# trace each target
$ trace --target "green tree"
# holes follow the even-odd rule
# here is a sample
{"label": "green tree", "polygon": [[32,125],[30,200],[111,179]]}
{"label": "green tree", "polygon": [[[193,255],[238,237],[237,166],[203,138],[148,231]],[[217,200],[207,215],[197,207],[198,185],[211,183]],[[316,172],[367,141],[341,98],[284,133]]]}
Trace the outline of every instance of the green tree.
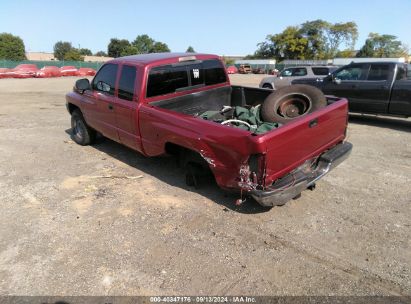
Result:
{"label": "green tree", "polygon": [[122,52],[123,54],[125,50],[126,49],[130,46],[130,42],[128,40],[124,39],[121,40],[116,38],[112,38],[108,46],[108,56],[116,58],[122,56]]}
{"label": "green tree", "polygon": [[138,50],[134,45],[130,45],[126,47],[121,51],[120,56],[127,56],[139,54],[138,51]]}
{"label": "green tree", "polygon": [[66,61],[84,61],[84,56],[82,56],[82,55],[78,49],[74,49],[74,48],[65,53],[63,60],[64,59]]}
{"label": "green tree", "polygon": [[267,36],[266,41],[262,42],[258,44],[257,45],[258,48],[253,55],[248,55],[244,58],[246,59],[264,59],[275,58],[275,55],[276,51],[275,47],[270,39],[270,36]]}
{"label": "green tree", "polygon": [[155,42],[153,46],[153,47],[150,52],[153,53],[170,52],[170,50],[166,43],[160,42]]}
{"label": "green tree", "polygon": [[14,60],[17,61],[26,59],[25,52],[25,48],[23,40],[19,37],[8,33],[1,33],[0,36],[0,59]]}
{"label": "green tree", "polygon": [[153,39],[145,34],[137,36],[135,40],[131,44],[127,39],[120,40],[115,38],[111,39],[111,40],[108,46],[108,55],[111,57],[116,57],[132,55],[140,54],[144,54],[158,52],[170,52],[170,50],[166,44],[162,42],[158,42]]}
{"label": "green tree", "polygon": [[346,50],[338,51],[335,57],[340,58],[351,58],[356,56],[356,52],[351,49],[344,49]]}
{"label": "green tree", "polygon": [[307,39],[307,47],[305,51],[305,57],[311,59],[323,59],[326,57],[327,49],[327,37],[328,31],[330,27],[330,23],[320,19],[312,21],[308,21],[302,24],[299,31],[302,36]]}
{"label": "green tree", "polygon": [[195,51],[193,47],[191,46],[189,46],[186,51],[186,53],[195,53]]}
{"label": "green tree", "polygon": [[167,45],[166,43],[156,41],[147,35],[145,33],[144,35],[140,35],[136,37],[136,39],[132,42],[132,46],[134,46],[136,51],[136,54],[157,53],[162,52],[170,52],[170,50]]}
{"label": "green tree", "polygon": [[79,53],[82,55],[87,56],[91,56],[92,54],[91,50],[90,50],[86,48],[80,48],[82,49],[78,49]]}
{"label": "green tree", "polygon": [[305,59],[305,52],[307,47],[308,41],[306,38],[304,38],[300,32],[298,27],[293,26],[289,26],[282,32],[278,34],[272,35],[268,35],[265,42],[258,44],[258,48],[253,57],[258,58],[277,58],[278,60],[291,59]]}
{"label": "green tree", "polygon": [[380,58],[387,57],[407,57],[408,49],[402,42],[398,40],[396,36],[390,35],[381,35],[377,33],[370,33],[364,45],[360,50],[357,55],[357,57],[376,57]]}
{"label": "green tree", "polygon": [[136,38],[132,43],[132,45],[136,47],[137,51],[138,54],[142,54],[151,53],[153,49],[155,42],[156,41],[148,36],[149,35],[143,34],[145,35],[140,35],[136,37]]}
{"label": "green tree", "polygon": [[107,53],[103,51],[99,51],[95,53],[94,56],[100,56],[107,57]]}
{"label": "green tree", "polygon": [[281,33],[267,36],[265,41],[258,44],[258,48],[252,57],[257,58],[275,58],[280,60],[287,59],[328,59],[334,57],[342,45],[351,50],[354,46],[358,36],[357,26],[354,22],[340,23],[333,24],[323,20],[319,19],[312,21],[308,21],[298,26],[289,26]]}
{"label": "green tree", "polygon": [[54,57],[58,59],[59,60],[64,60],[64,58],[66,54],[67,53],[73,49],[72,44],[69,42],[58,41],[54,46]]}
{"label": "green tree", "polygon": [[231,65],[233,65],[235,62],[235,60],[231,58],[226,58],[228,57],[223,56],[222,59],[224,63],[226,66]]}
{"label": "green tree", "polygon": [[375,52],[374,47],[375,49],[374,42],[371,40],[373,39],[367,39],[365,42],[365,43],[361,48],[357,54],[356,57],[374,57]]}
{"label": "green tree", "polygon": [[348,22],[342,23],[331,24],[327,32],[328,39],[327,44],[327,57],[332,58],[336,55],[341,45],[345,45],[351,49],[354,49],[355,44],[358,38],[358,31],[357,26],[355,22]]}

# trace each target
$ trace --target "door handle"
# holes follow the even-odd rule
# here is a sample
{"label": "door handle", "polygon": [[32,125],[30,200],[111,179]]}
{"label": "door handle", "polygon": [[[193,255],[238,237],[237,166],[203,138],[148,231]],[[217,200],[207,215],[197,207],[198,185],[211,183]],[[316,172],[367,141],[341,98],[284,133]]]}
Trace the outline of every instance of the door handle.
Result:
{"label": "door handle", "polygon": [[113,110],[114,108],[112,104],[109,104],[108,107],[109,110]]}

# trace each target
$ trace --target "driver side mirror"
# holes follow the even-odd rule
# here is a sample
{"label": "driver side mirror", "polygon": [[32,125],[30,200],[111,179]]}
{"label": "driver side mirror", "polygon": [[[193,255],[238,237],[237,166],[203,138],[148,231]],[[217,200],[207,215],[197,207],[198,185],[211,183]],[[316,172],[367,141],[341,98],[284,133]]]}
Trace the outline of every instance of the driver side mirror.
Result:
{"label": "driver side mirror", "polygon": [[85,92],[83,91],[89,90],[91,89],[90,82],[88,79],[84,78],[85,79],[80,79],[75,82],[75,88],[79,93],[83,94]]}
{"label": "driver side mirror", "polygon": [[328,80],[329,80],[338,85],[341,84],[341,79],[340,79],[334,76],[336,75],[332,74],[329,74],[331,75],[327,76]]}

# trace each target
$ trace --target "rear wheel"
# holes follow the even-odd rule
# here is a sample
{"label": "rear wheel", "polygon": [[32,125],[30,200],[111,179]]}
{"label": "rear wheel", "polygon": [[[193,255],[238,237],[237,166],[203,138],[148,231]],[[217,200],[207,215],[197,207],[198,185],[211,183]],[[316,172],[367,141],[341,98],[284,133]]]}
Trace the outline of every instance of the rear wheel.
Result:
{"label": "rear wheel", "polygon": [[308,114],[326,106],[327,103],[324,94],[316,87],[305,85],[291,85],[277,90],[269,95],[265,100],[261,108],[261,115],[264,121],[269,122],[286,123],[295,118]]}
{"label": "rear wheel", "polygon": [[272,85],[267,83],[263,85],[262,88],[271,89],[273,89]]}
{"label": "rear wheel", "polygon": [[76,109],[72,112],[71,117],[71,122],[72,132],[71,137],[77,144],[82,145],[88,145],[93,143],[95,139],[96,135],[96,131],[89,127],[85,121],[81,111]]}

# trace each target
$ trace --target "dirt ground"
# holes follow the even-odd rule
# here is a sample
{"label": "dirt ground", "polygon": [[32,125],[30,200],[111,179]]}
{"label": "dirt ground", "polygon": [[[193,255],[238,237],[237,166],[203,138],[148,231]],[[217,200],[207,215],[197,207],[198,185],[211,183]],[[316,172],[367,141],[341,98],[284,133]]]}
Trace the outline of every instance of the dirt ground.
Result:
{"label": "dirt ground", "polygon": [[[411,295],[411,119],[379,117],[351,116],[348,139],[355,146],[351,157],[319,182],[315,191],[305,191],[301,198],[267,211],[250,200],[240,207],[235,207],[236,196],[222,191],[214,183],[197,190],[187,187],[182,173],[171,158],[146,158],[110,140],[100,139],[95,145],[84,147],[74,144],[69,135],[70,121],[66,111],[64,94],[71,89],[76,78],[53,79],[0,79],[0,199],[2,208],[0,218],[0,294],[25,295],[321,295]],[[232,83],[257,86],[262,75],[232,75]]]}

